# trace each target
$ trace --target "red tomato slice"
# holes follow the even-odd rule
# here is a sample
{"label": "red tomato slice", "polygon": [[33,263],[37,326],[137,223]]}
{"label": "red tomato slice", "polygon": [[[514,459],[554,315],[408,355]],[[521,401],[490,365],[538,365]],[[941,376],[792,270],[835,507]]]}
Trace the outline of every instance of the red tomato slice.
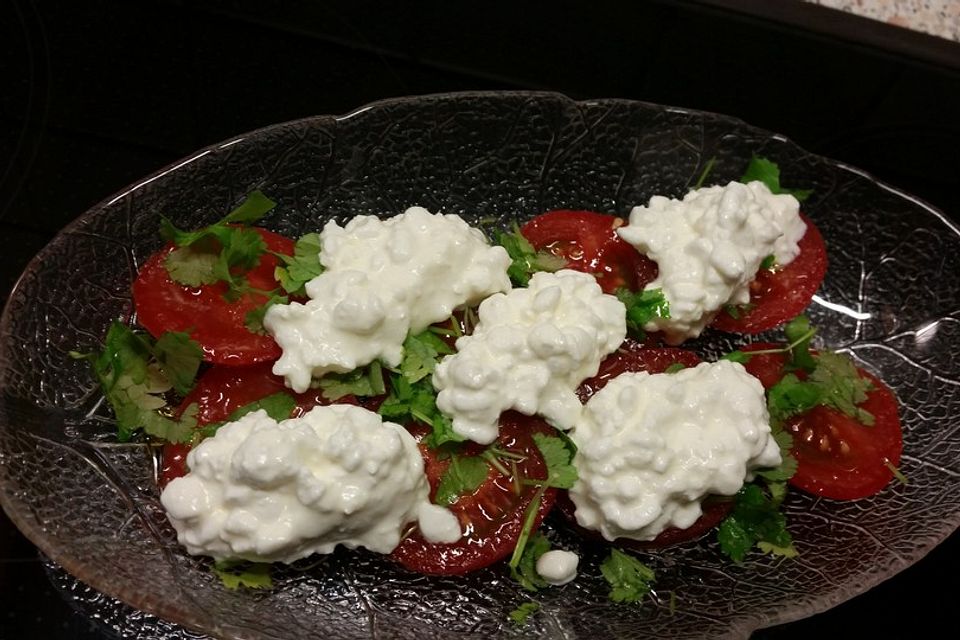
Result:
{"label": "red tomato slice", "polygon": [[[841,500],[852,500],[871,496],[882,490],[894,476],[889,464],[895,467],[899,464],[902,450],[902,431],[896,398],[893,393],[880,379],[859,368],[859,375],[871,379],[874,387],[860,407],[874,416],[875,424],[867,427],[835,409],[819,406],[790,420],[784,427],[793,434],[794,443],[792,451],[798,462],[798,470],[789,483],[797,488],[819,496]],[[751,358],[745,366],[767,389],[784,376],[785,354],[764,354]],[[781,345],[763,343],[749,345],[742,350],[749,351],[777,348]],[[798,377],[803,378],[803,372],[797,372]]]}
{"label": "red tomato slice", "polygon": [[[160,251],[152,255],[142,267],[132,289],[134,302],[139,323],[157,338],[166,331],[186,331],[199,343],[204,353],[204,359],[215,364],[244,365],[277,359],[282,351],[271,336],[252,333],[245,326],[246,314],[266,302],[267,298],[259,294],[246,294],[233,303],[222,298],[228,287],[222,282],[197,288],[187,287],[171,280],[165,266],[165,258],[175,247],[170,243]],[[257,266],[245,274],[253,288],[270,291],[279,286],[273,275],[279,259],[265,252]],[[283,236],[257,228],[269,251],[292,255],[295,242]]]}
{"label": "red tomato slice", "polygon": [[800,252],[794,260],[784,267],[773,270],[761,270],[750,286],[750,306],[735,319],[725,310],[721,310],[710,326],[721,331],[754,334],[774,328],[800,314],[808,305],[825,277],[828,263],[825,243],[818,229],[806,216],[801,216],[807,226],[807,230],[799,243]]}
{"label": "red tomato slice", "polygon": [[623,219],[610,215],[586,211],[557,210],[541,214],[523,225],[520,233],[538,250],[543,250],[567,260],[569,268],[596,275],[599,283],[605,292],[612,293],[618,288],[624,287],[637,292],[658,275],[657,265],[619,237],[615,230],[624,224]]}
{"label": "red tomato slice", "polygon": [[[688,367],[696,367],[702,360],[693,352],[677,348],[650,347],[628,338],[616,352],[609,355],[601,364],[597,375],[583,382],[577,391],[581,401],[585,402],[614,378],[625,372],[638,372],[661,373],[671,366],[678,363]],[[732,501],[709,501],[704,503],[703,515],[690,527],[683,529],[672,528],[665,530],[652,541],[640,542],[627,539],[617,540],[629,547],[639,549],[660,548],[697,539],[717,525],[729,512],[732,507]],[[575,507],[564,490],[558,498],[558,508],[576,529],[589,538],[603,540],[599,533],[582,528],[576,522],[574,515]]]}
{"label": "red tomato slice", "polygon": [[694,352],[678,348],[662,347],[649,347],[644,343],[640,343],[628,338],[616,351],[605,358],[596,375],[584,381],[577,390],[577,394],[584,403],[593,395],[605,386],[609,380],[625,372],[638,372],[661,373],[674,364],[678,363],[692,368],[700,363],[700,359]]}
{"label": "red tomato slice", "polygon": [[[178,417],[191,404],[197,404],[197,418],[198,426],[226,420],[235,411],[241,407],[279,392],[287,392],[296,400],[296,406],[289,417],[298,417],[316,406],[332,404],[321,395],[320,390],[311,390],[297,395],[285,387],[283,378],[271,373],[271,362],[242,367],[213,366],[203,374],[192,391],[184,399],[177,411]],[[159,485],[161,489],[171,480],[186,474],[186,456],[191,448],[190,444],[168,443],[163,447]],[[337,401],[345,404],[358,404],[354,396],[348,396]]]}
{"label": "red tomato slice", "polygon": [[[491,468],[487,478],[473,494],[462,496],[449,507],[459,520],[466,534],[458,542],[451,544],[436,544],[427,542],[415,531],[404,539],[390,556],[401,565],[413,571],[431,575],[459,575],[486,567],[510,555],[515,548],[521,532],[524,513],[538,489],[525,485],[518,496],[514,491],[512,480]],[[539,418],[524,416],[515,412],[506,412],[501,417],[497,445],[501,448],[524,456],[525,460],[517,463],[521,477],[540,479],[546,478],[547,469],[532,437],[535,432],[551,434],[556,432]],[[420,444],[422,454],[433,497],[449,461],[438,458],[436,452]],[[556,489],[546,489],[534,522],[535,529],[554,505]],[[420,425],[410,425],[409,429],[420,443],[428,430]],[[479,454],[485,447],[468,445],[466,455]]]}

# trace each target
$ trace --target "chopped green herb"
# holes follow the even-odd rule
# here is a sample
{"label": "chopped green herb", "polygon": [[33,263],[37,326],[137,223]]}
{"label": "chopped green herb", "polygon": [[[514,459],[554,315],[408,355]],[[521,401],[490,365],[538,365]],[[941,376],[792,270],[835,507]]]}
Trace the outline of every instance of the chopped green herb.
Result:
{"label": "chopped green herb", "polygon": [[460,496],[472,493],[482,484],[489,474],[490,467],[485,459],[479,456],[463,456],[454,454],[450,459],[450,464],[442,475],[433,501],[440,505],[452,504],[458,500]]}
{"label": "chopped green herb", "polygon": [[759,267],[762,270],[770,270],[774,269],[777,264],[777,261],[775,255],[771,254],[764,258]]}
{"label": "chopped green herb", "polygon": [[564,268],[567,264],[567,260],[545,252],[538,252],[520,232],[519,228],[515,226],[513,232],[498,232],[497,243],[505,249],[512,261],[507,274],[516,286],[524,287],[528,284],[532,274],[538,271],[547,271],[552,272]]}
{"label": "chopped green herb", "polygon": [[706,163],[698,179],[692,188],[695,190],[700,188],[704,185],[707,178],[711,172],[714,166],[716,161],[716,157],[711,157]]}
{"label": "chopped green herb", "polygon": [[668,374],[673,374],[678,372],[686,368],[686,365],[680,362],[675,362],[667,367],[664,372]]}
{"label": "chopped green herb", "polygon": [[200,348],[183,333],[166,334],[156,343],[146,333],[134,330],[122,323],[114,320],[107,333],[101,353],[71,354],[75,357],[90,362],[105,397],[112,407],[116,416],[119,441],[127,441],[140,429],[149,435],[172,442],[187,442],[191,440],[196,422],[192,415],[186,413],[178,421],[157,412],[168,405],[164,394],[173,389],[183,395],[191,389],[202,354]]}
{"label": "chopped green herb", "polygon": [[798,463],[792,452],[793,439],[790,433],[784,430],[780,425],[775,424],[771,426],[774,438],[780,448],[781,458],[781,463],[777,467],[758,471],[757,475],[763,478],[768,482],[768,487],[771,483],[780,482],[784,482],[793,477],[796,472]]}
{"label": "chopped green herb", "polygon": [[746,183],[753,181],[759,181],[764,183],[772,193],[777,194],[785,193],[793,195],[799,201],[805,201],[813,192],[809,189],[787,189],[780,186],[780,171],[778,165],[767,159],[754,155],[739,182]]}
{"label": "chopped green herb", "polygon": [[890,470],[896,480],[897,479],[901,484],[905,485],[909,484],[908,479],[901,471],[899,468],[887,459],[884,459],[884,465]]}
{"label": "chopped green herb", "polygon": [[743,487],[737,495],[733,511],[721,524],[718,531],[718,540],[722,551],[737,563],[742,562],[747,552],[755,546],[765,552],[792,558],[797,555],[790,535],[786,528],[786,518],[779,510],[780,502],[766,495],[760,487],[754,484],[750,484]]}
{"label": "chopped green herb", "polygon": [[411,382],[416,382],[433,373],[441,355],[453,354],[453,349],[433,332],[427,330],[417,335],[409,335],[404,342],[404,355],[400,367],[401,374]]}
{"label": "chopped green herb", "polygon": [[528,622],[530,617],[539,610],[541,605],[536,602],[525,602],[519,606],[509,614],[511,621],[520,626],[525,626]]}
{"label": "chopped green herb", "polygon": [[754,353],[750,353],[739,350],[734,351],[730,352],[721,357],[722,360],[727,360],[738,363],[742,364],[746,364]]}
{"label": "chopped green herb", "polygon": [[574,485],[578,477],[577,471],[572,462],[576,449],[571,450],[567,443],[569,439],[565,440],[557,436],[550,436],[540,433],[534,433],[533,438],[543,458],[548,470],[548,477],[544,480],[535,480],[529,479],[528,482],[556,488],[569,489]]}
{"label": "chopped green herb", "polygon": [[662,289],[653,289],[634,292],[621,288],[615,292],[617,297],[625,306],[628,331],[636,337],[641,338],[645,335],[643,327],[647,323],[657,318],[670,318],[669,304],[664,295]]}
{"label": "chopped green herb", "polygon": [[432,433],[425,439],[427,446],[434,449],[448,442],[462,442],[464,438],[453,431],[451,419],[436,408],[436,393],[430,375],[412,384],[404,375],[393,375],[391,379],[391,391],[378,410],[383,417],[399,422],[416,421],[431,427]]}
{"label": "chopped green herb", "polygon": [[309,233],[298,239],[295,245],[293,257],[278,253],[274,254],[285,264],[275,268],[274,276],[288,294],[300,297],[306,297],[305,284],[322,273],[324,269],[320,262],[321,241],[319,233]]}
{"label": "chopped green herb", "polygon": [[212,566],[213,573],[218,576],[227,589],[234,590],[243,587],[258,589],[267,589],[273,586],[270,571],[271,565],[267,563],[254,563],[246,561],[230,560],[216,561]]}
{"label": "chopped green herb", "polygon": [[874,425],[874,416],[858,406],[867,400],[867,392],[873,389],[873,385],[869,378],[861,377],[856,367],[850,359],[842,355],[829,351],[821,351],[816,358],[816,367],[809,377],[811,383],[818,386],[822,394],[820,403],[838,410],[865,425],[870,426]]}
{"label": "chopped green herb", "polygon": [[352,395],[360,397],[369,397],[385,394],[386,390],[383,374],[382,367],[377,360],[366,367],[359,368],[344,374],[328,374],[319,379],[318,383],[323,397],[332,402],[348,395]]}
{"label": "chopped green herb", "polygon": [[652,583],[655,579],[655,572],[647,566],[632,556],[613,548],[610,554],[601,564],[601,573],[611,587],[609,598],[615,602],[624,603],[633,603],[638,602],[650,592]]}
{"label": "chopped green herb", "polygon": [[783,329],[788,343],[788,348],[792,367],[809,372],[813,371],[817,365],[810,351],[810,344],[816,333],[816,330],[805,315],[800,315],[788,322]]}
{"label": "chopped green herb", "polygon": [[296,399],[287,392],[281,391],[244,405],[232,412],[225,421],[205,424],[197,430],[197,435],[201,438],[212,437],[225,424],[236,421],[248,414],[261,409],[265,411],[269,417],[279,422],[288,419],[296,406]]}
{"label": "chopped green herb", "polygon": [[520,559],[516,567],[511,567],[511,575],[525,590],[534,592],[549,585],[545,579],[537,572],[536,565],[540,557],[549,550],[551,546],[549,541],[542,533],[538,532],[531,536],[524,546]]}

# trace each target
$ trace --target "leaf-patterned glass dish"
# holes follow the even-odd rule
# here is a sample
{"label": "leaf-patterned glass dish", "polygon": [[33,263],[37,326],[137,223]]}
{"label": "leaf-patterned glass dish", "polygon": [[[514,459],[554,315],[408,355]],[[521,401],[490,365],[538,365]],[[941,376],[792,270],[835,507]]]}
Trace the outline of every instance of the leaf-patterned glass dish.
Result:
{"label": "leaf-patterned glass dish", "polygon": [[[546,637],[614,638],[640,634],[667,637],[744,636],[756,628],[811,615],[856,595],[919,559],[960,524],[960,321],[960,285],[942,275],[960,273],[960,232],[936,210],[849,167],[809,154],[783,138],[723,116],[621,100],[574,101],[558,95],[537,93],[482,93],[432,96],[379,102],[342,117],[319,117],[273,126],[203,150],[102,202],[69,226],[32,262],[11,295],[0,326],[0,500],[13,521],[53,560],[98,590],[195,631],[232,638],[380,637],[423,638],[470,634],[483,638],[515,635],[507,613],[529,598],[498,566],[463,578],[430,578],[406,572],[372,553],[342,551],[277,572],[272,591],[227,591],[209,571],[207,561],[185,555],[157,502],[155,451],[145,444],[115,444],[109,417],[85,364],[68,358],[68,351],[94,349],[112,318],[131,319],[130,285],[140,263],[162,244],[156,230],[161,213],[185,228],[212,222],[255,188],[281,203],[264,225],[291,237],[358,214],[395,214],[414,204],[499,227],[555,207],[588,209],[624,215],[654,194],[681,195],[696,181],[708,159],[716,158],[710,183],[738,178],[753,153],[779,162],[785,183],[815,191],[803,208],[827,238],[831,269],[810,313],[824,343],[841,347],[894,388],[902,404],[906,485],[892,484],[873,499],[844,504],[791,494],[786,508],[800,558],[784,562],[753,553],[741,566],[725,561],[711,540],[647,556],[658,573],[658,597],[639,607],[612,604],[597,566],[603,551],[558,527],[550,533],[560,543],[581,552],[583,573],[575,583],[537,595],[544,606],[524,631]],[[733,347],[737,341],[714,333],[695,344],[708,358]],[[667,593],[676,594],[672,613]]]}

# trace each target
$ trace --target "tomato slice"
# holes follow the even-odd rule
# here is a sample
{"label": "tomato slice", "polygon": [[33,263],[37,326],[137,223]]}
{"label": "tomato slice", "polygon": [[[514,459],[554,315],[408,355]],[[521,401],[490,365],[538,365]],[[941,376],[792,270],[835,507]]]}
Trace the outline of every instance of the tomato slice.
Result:
{"label": "tomato slice", "polygon": [[[896,398],[891,390],[879,378],[859,368],[859,376],[869,378],[874,386],[860,407],[873,415],[876,423],[866,426],[835,409],[819,406],[790,420],[784,427],[794,436],[792,452],[798,462],[797,472],[789,482],[794,487],[822,497],[843,500],[852,500],[872,496],[885,488],[893,477],[893,468],[899,464],[902,451],[902,431]],[[751,358],[745,366],[767,389],[784,376],[785,354],[762,354]],[[761,343],[745,346],[742,351],[750,351],[777,348],[782,345]],[[801,379],[803,372],[795,372]]]}
{"label": "tomato slice", "polygon": [[544,250],[568,261],[568,268],[597,275],[598,283],[606,293],[613,293],[616,289],[624,287],[636,291],[640,290],[657,276],[658,270],[656,264],[618,236],[615,230],[624,224],[624,220],[611,215],[587,211],[558,210],[542,214],[522,225],[521,234],[538,250]]}
{"label": "tomato slice", "polygon": [[[204,353],[204,359],[215,364],[245,365],[278,359],[282,351],[271,336],[253,333],[246,328],[246,314],[267,302],[267,297],[260,294],[246,294],[234,302],[227,302],[223,296],[228,286],[222,282],[197,288],[181,285],[170,278],[165,266],[166,257],[176,248],[169,244],[146,261],[132,287],[133,297],[139,323],[157,338],[166,331],[186,331],[199,343]],[[253,288],[269,291],[279,287],[273,275],[279,259],[268,252],[263,254],[257,266],[244,274]],[[293,255],[295,242],[283,236],[257,228],[269,251]]]}
{"label": "tomato slice", "polygon": [[817,227],[806,216],[800,215],[808,228],[799,243],[800,254],[786,266],[772,270],[761,270],[750,286],[750,305],[735,318],[725,310],[721,311],[709,326],[727,332],[754,334],[774,328],[800,314],[808,305],[825,277],[828,263],[825,243]]}
{"label": "tomato slice", "polygon": [[[491,468],[486,479],[474,493],[462,496],[449,507],[459,520],[465,534],[457,543],[438,544],[426,542],[415,529],[390,555],[401,565],[415,572],[432,575],[459,575],[486,567],[510,555],[517,544],[522,528],[524,513],[537,491],[536,487],[522,486],[519,495],[515,493],[512,480]],[[545,479],[547,468],[532,437],[532,433],[554,434],[554,430],[539,418],[525,416],[516,412],[506,412],[501,416],[497,446],[525,457],[516,465],[522,478]],[[449,461],[438,457],[437,452],[426,447],[421,441],[429,430],[421,425],[411,425],[407,428],[418,439],[433,497]],[[536,528],[554,505],[556,489],[546,489],[533,524]],[[470,444],[465,449],[465,455],[478,455],[485,447]]]}
{"label": "tomato slice", "polygon": [[[279,392],[286,392],[296,400],[296,406],[289,417],[298,417],[316,406],[332,404],[316,389],[297,395],[285,387],[283,378],[271,373],[271,362],[243,367],[213,366],[202,375],[194,388],[184,399],[177,410],[177,417],[191,404],[196,404],[198,426],[226,420],[235,411],[241,407]],[[163,448],[161,469],[158,482],[161,489],[170,481],[187,473],[186,456],[191,448],[190,444],[168,443]],[[336,401],[345,404],[357,404],[357,400],[351,395]]]}
{"label": "tomato slice", "polygon": [[674,364],[681,364],[686,367],[693,367],[702,362],[695,352],[677,348],[647,346],[650,342],[640,342],[627,338],[618,349],[603,360],[596,375],[584,381],[577,390],[580,400],[585,403],[589,398],[601,389],[612,379],[626,372],[638,372],[661,373]]}

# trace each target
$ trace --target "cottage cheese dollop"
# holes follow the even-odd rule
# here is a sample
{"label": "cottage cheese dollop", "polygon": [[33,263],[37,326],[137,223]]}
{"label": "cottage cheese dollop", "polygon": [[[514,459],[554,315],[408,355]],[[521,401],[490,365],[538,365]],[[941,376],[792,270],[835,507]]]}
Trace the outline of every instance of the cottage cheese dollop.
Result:
{"label": "cottage cheese dollop", "polygon": [[747,184],[732,182],[725,186],[713,186],[691,191],[681,200],[652,196],[647,206],[635,207],[630,213],[628,225],[617,230],[620,236],[658,264],[659,276],[645,288],[650,289],[662,288],[670,307],[670,317],[653,319],[645,328],[650,331],[663,331],[671,344],[678,344],[688,338],[697,337],[723,306],[749,303],[749,284],[755,277],[764,258],[772,254],[779,265],[786,265],[799,254],[798,243],[807,229],[799,214],[799,202],[790,194],[773,194],[763,183],[755,181]]}
{"label": "cottage cheese dollop", "polygon": [[455,215],[434,214],[415,206],[404,213],[384,221],[372,216],[357,216],[341,227],[331,220],[322,230],[320,260],[326,271],[306,284],[309,302],[272,306],[267,312],[263,324],[284,351],[272,372],[285,377],[287,385],[298,392],[306,391],[312,379],[329,372],[345,373],[380,358],[392,367],[401,363],[403,342],[409,332],[419,333],[431,324],[448,318],[456,306],[476,303],[493,293],[511,290],[507,269],[512,261],[502,247],[489,245],[481,232]]}
{"label": "cottage cheese dollop", "polygon": [[537,573],[549,584],[559,586],[569,583],[576,578],[579,558],[576,553],[564,550],[549,550],[539,557],[536,564]]}
{"label": "cottage cheese dollop", "polygon": [[771,435],[763,388],[740,364],[722,360],[669,374],[625,373],[612,380],[588,401],[582,416],[570,436],[579,448],[574,460],[580,478],[570,491],[579,525],[601,532],[608,541],[621,537],[650,541],[667,527],[688,528],[701,516],[701,500],[710,494],[735,495],[754,469],[777,466],[781,461],[779,446]]}
{"label": "cottage cheese dollop", "polygon": [[455,542],[461,535],[459,524],[452,513],[429,503],[422,458],[413,437],[399,425],[382,422],[380,416],[363,408],[349,405],[318,406],[299,418],[276,422],[260,409],[220,428],[214,436],[203,441],[187,455],[188,474],[170,482],[160,497],[180,540],[190,554],[261,561],[291,562],[315,553],[330,553],[338,543],[350,548],[362,546],[379,553],[389,553],[398,545],[407,524],[420,520],[422,533],[432,541]]}
{"label": "cottage cheese dollop", "polygon": [[493,442],[498,434],[498,418],[504,410],[515,409],[527,415],[539,414],[560,429],[570,429],[582,409],[574,390],[583,380],[595,374],[603,357],[617,349],[626,335],[624,305],[613,296],[604,294],[592,276],[567,269],[555,273],[537,272],[530,280],[529,287],[491,296],[479,306],[479,322],[472,334],[456,340],[457,353],[444,358],[433,373],[433,383],[438,392],[437,407],[452,418],[454,432],[484,445]]}

